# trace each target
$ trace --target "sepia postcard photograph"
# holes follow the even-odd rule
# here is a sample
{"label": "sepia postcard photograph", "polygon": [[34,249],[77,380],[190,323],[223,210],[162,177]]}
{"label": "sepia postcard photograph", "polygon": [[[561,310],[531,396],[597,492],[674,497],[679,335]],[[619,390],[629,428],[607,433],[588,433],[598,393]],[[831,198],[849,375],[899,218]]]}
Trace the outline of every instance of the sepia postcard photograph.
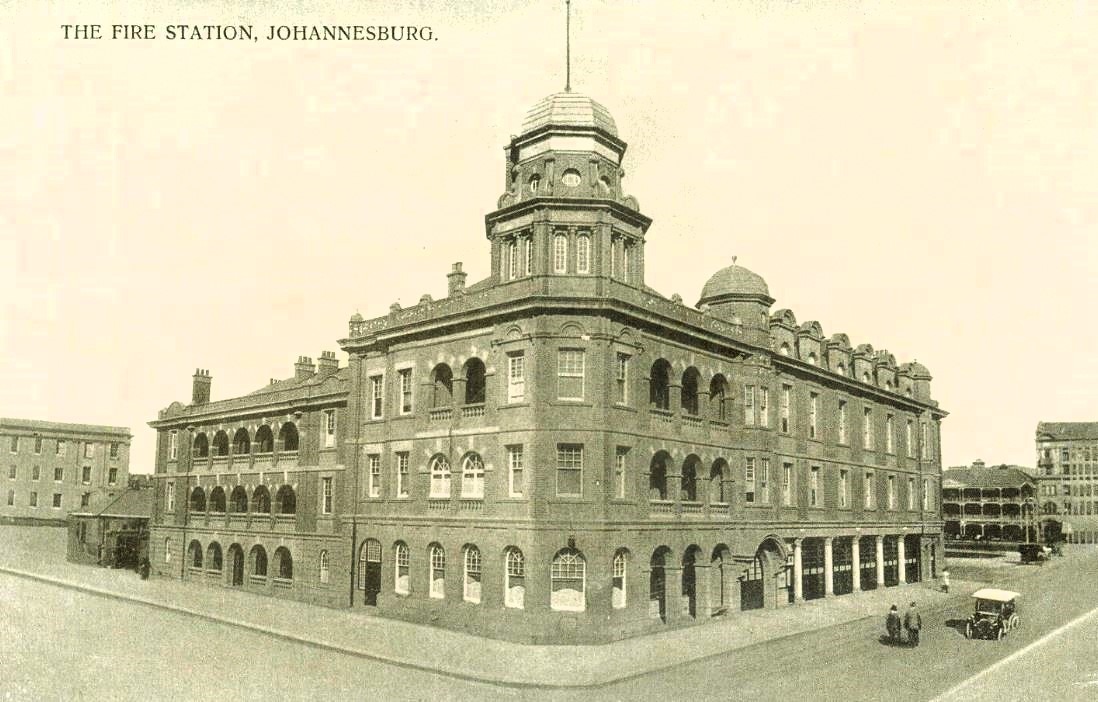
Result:
{"label": "sepia postcard photograph", "polygon": [[0,0],[0,701],[295,700],[797,700],[917,702],[1098,699],[1098,93],[1098,5],[1085,2],[854,0],[195,0]]}

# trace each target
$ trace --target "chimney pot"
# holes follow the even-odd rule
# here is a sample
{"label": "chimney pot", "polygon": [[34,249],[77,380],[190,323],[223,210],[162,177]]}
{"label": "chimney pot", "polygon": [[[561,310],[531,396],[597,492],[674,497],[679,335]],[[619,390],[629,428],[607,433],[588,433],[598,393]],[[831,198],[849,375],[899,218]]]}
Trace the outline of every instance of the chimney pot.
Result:
{"label": "chimney pot", "polygon": [[462,269],[462,262],[455,262],[452,267],[452,271],[447,275],[448,285],[448,292],[450,296],[464,292],[467,275]]}
{"label": "chimney pot", "polygon": [[210,399],[210,394],[212,381],[208,371],[196,368],[192,384],[192,404],[196,405],[208,403]]}

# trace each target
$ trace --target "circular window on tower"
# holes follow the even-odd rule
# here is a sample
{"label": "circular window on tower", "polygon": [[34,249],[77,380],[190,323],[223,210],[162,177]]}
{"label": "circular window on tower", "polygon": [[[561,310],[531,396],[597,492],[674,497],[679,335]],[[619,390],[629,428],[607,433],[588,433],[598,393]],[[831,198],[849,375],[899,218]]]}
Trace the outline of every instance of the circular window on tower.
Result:
{"label": "circular window on tower", "polygon": [[537,175],[533,175],[529,180],[528,186],[531,193],[534,193],[538,192],[540,185],[540,177]]}
{"label": "circular window on tower", "polygon": [[565,186],[572,187],[578,186],[581,182],[581,177],[579,172],[574,169],[567,169],[562,176],[562,182]]}

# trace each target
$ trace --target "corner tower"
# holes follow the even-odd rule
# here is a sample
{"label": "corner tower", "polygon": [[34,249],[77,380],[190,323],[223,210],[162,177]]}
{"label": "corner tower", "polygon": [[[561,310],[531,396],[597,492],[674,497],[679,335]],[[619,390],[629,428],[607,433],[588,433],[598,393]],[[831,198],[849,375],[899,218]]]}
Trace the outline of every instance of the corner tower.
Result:
{"label": "corner tower", "polygon": [[549,95],[529,110],[519,135],[512,138],[506,149],[505,191],[498,201],[496,210],[486,216],[486,234],[491,244],[493,277],[499,284],[533,276],[612,279],[641,288],[644,282],[644,234],[652,221],[640,213],[636,199],[622,192],[622,162],[627,146],[618,136],[616,125],[607,109],[587,96],[567,91]]}

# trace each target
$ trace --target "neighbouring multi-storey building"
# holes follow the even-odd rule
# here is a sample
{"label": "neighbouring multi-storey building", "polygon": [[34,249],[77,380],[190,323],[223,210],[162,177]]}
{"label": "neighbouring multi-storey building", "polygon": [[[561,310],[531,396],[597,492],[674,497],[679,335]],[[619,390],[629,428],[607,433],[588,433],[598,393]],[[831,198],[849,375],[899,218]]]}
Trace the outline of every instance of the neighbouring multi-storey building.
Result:
{"label": "neighbouring multi-storey building", "polygon": [[971,467],[960,466],[946,469],[942,477],[942,509],[945,537],[950,538],[1018,542],[1037,539],[1037,515],[1039,511],[1036,496],[1036,483],[1028,468],[1015,465],[986,466],[982,460],[976,460]]}
{"label": "neighbouring multi-storey building", "polygon": [[129,455],[131,435],[129,428],[6,418],[0,418],[0,450],[7,459],[0,473],[6,476],[5,500],[0,503],[0,521],[29,523],[42,522],[63,524],[70,512],[77,511],[125,491],[129,477]]}
{"label": "neighbouring multi-storey building", "polygon": [[1050,541],[1064,539],[1072,543],[1098,543],[1098,422],[1039,422],[1036,431],[1038,498],[1041,504],[1044,535]]}
{"label": "neighbouring multi-storey building", "polygon": [[607,641],[744,609],[770,608],[933,577],[943,555],[938,425],[945,414],[931,397],[928,369],[838,334],[826,337],[819,322],[798,323],[791,310],[777,310],[764,279],[736,263],[711,275],[694,309],[645,285],[645,241],[651,221],[621,186],[624,143],[606,109],[586,96],[564,91],[538,102],[505,150],[504,193],[484,222],[490,275],[470,286],[459,263],[448,274],[447,294],[367,320],[354,314],[341,344],[350,365],[315,372],[304,358],[296,377],[242,398],[210,403],[208,373],[198,372],[191,405],[172,404],[152,424],[159,432],[152,560],[161,573],[336,605],[503,638],[539,643]]}

